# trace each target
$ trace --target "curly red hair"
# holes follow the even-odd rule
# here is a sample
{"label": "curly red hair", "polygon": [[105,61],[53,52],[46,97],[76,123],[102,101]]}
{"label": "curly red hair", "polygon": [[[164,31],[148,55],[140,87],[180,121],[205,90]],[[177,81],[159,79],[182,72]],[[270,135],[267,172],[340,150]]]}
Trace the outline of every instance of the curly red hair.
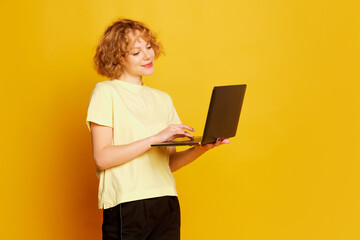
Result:
{"label": "curly red hair", "polygon": [[109,26],[105,31],[96,48],[96,52],[94,58],[95,69],[99,74],[109,78],[110,79],[118,79],[122,72],[122,63],[129,52],[129,46],[131,43],[131,39],[129,36],[130,33],[136,33],[138,38],[140,37],[151,45],[155,53],[155,59],[163,52],[162,49],[161,44],[157,42],[155,34],[153,34],[151,30],[142,23],[141,22],[128,19],[119,19]]}

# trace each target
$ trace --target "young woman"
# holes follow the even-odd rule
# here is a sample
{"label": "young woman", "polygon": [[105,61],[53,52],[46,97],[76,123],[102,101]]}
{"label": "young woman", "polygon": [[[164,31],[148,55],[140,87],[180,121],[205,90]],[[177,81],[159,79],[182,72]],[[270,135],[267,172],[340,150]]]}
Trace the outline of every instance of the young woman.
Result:
{"label": "young woman", "polygon": [[152,148],[151,145],[180,137],[192,137],[193,128],[181,123],[169,95],[144,85],[141,77],[154,74],[154,61],[161,53],[161,47],[153,34],[143,23],[127,19],[120,19],[107,28],[98,45],[94,59],[96,69],[98,73],[110,79],[96,84],[91,97],[88,109],[87,123],[91,131],[93,151],[93,155],[99,179],[99,208],[103,209],[103,239],[141,240],[152,239],[176,240],[180,238],[180,212],[174,178],[171,172],[175,171],[188,164],[213,147],[230,142],[226,139],[212,144],[194,147],[182,152],[176,152],[175,147],[168,147]]}

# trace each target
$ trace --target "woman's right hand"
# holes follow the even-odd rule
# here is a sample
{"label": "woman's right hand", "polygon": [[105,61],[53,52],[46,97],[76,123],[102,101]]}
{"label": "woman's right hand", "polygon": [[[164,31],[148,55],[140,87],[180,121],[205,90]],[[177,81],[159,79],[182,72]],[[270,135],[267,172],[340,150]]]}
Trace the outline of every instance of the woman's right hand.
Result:
{"label": "woman's right hand", "polygon": [[187,137],[191,139],[193,139],[194,136],[185,130],[188,130],[193,132],[196,131],[192,128],[184,124],[173,124],[171,125],[170,125],[166,128],[157,134],[153,136],[156,142],[157,143],[161,143],[167,141],[171,141],[175,139],[176,138],[183,137]]}

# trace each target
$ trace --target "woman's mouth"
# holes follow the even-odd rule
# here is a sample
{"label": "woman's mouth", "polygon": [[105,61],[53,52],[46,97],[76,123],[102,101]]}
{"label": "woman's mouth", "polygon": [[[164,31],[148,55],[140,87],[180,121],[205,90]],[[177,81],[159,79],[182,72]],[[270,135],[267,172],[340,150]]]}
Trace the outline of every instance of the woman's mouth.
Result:
{"label": "woman's mouth", "polygon": [[143,65],[140,66],[147,68],[151,68],[153,65],[153,64],[151,61],[150,63]]}

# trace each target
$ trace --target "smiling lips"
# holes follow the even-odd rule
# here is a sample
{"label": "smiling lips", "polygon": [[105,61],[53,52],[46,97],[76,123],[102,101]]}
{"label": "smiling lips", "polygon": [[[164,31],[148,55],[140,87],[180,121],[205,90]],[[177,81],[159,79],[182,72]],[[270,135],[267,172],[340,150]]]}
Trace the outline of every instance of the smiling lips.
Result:
{"label": "smiling lips", "polygon": [[153,63],[151,62],[145,65],[140,65],[143,67],[147,68],[151,68],[153,65]]}

